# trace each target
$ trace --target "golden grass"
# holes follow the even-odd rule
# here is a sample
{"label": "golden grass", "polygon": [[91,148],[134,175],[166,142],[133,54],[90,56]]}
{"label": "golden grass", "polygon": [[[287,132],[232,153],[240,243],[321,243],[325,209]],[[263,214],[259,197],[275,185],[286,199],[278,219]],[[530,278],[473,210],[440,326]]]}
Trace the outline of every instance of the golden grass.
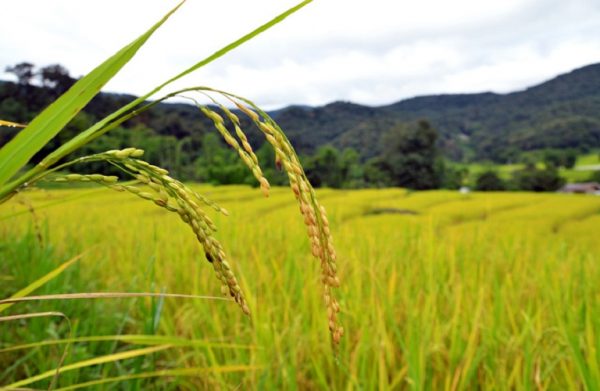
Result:
{"label": "golden grass", "polygon": [[[303,223],[298,218],[297,204],[289,190],[273,188],[269,199],[263,199],[259,191],[241,186],[227,187],[192,186],[230,211],[230,217],[208,212],[220,230],[215,235],[223,244],[254,315],[251,321],[227,303],[166,299],[158,331],[160,335],[251,345],[257,349],[218,350],[177,347],[161,353],[170,368],[193,368],[205,366],[247,365],[257,369],[244,372],[202,373],[188,388],[234,387],[268,389],[578,389],[598,386],[600,339],[600,304],[597,283],[600,279],[600,243],[595,230],[600,222],[600,198],[551,194],[501,193],[463,195],[441,191],[409,193],[399,189],[347,191],[318,190],[316,194],[329,211],[330,226],[338,246],[341,318],[347,332],[335,357],[331,352],[319,297],[315,292],[322,289]],[[100,281],[107,291],[129,291],[132,279],[145,279],[142,272],[149,258],[156,258],[153,286],[164,288],[165,292],[201,295],[219,295],[205,264],[196,262],[202,250],[176,216],[128,194],[101,190],[63,204],[56,202],[90,190],[33,191],[27,194],[41,218],[48,222],[48,240],[59,253],[72,249],[73,242],[90,253],[81,261],[81,279]],[[0,236],[26,231],[31,218],[23,205],[12,202],[0,206],[0,216],[24,213],[0,222]],[[368,214],[376,207],[383,213]],[[407,215],[396,210],[416,212]]]}

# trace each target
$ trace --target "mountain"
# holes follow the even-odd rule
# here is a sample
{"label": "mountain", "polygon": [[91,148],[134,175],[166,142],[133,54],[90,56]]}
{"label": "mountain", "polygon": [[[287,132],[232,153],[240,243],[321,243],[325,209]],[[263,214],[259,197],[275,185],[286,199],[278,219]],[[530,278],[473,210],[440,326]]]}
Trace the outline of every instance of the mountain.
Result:
{"label": "mountain", "polygon": [[[378,155],[381,148],[380,136],[396,124],[426,119],[439,131],[440,146],[447,157],[457,160],[488,160],[505,161],[513,159],[519,152],[545,148],[574,148],[583,150],[600,147],[600,64],[593,64],[573,71],[522,91],[505,94],[490,93],[431,95],[403,100],[386,106],[372,107],[346,102],[336,102],[320,107],[292,106],[271,112],[300,153],[312,154],[319,146],[330,144],[340,149],[352,147],[365,159]],[[211,130],[210,123],[200,115],[195,107],[180,103],[165,103],[126,124],[125,128],[143,127],[145,131],[174,142],[188,140],[182,148],[189,150],[200,147],[202,135]],[[56,92],[46,88],[0,81],[0,118],[25,123],[56,97]],[[133,96],[101,93],[89,104],[79,122],[71,127],[71,132],[106,115],[132,99]],[[11,131],[0,133],[0,146],[10,137]],[[261,142],[256,132],[250,132],[250,139],[256,144]]]}
{"label": "mountain", "polygon": [[372,156],[379,152],[379,136],[395,123],[427,119],[440,133],[442,147],[446,155],[455,159],[494,160],[507,160],[517,152],[545,148],[570,148],[587,149],[600,147],[600,63],[581,68],[525,90],[506,94],[487,93],[434,95],[411,98],[387,106],[371,107],[342,102],[337,102],[321,107],[300,110],[293,108],[280,110],[276,115],[283,128],[287,129],[292,142],[305,150],[311,150],[321,145],[329,143],[340,148],[350,146],[358,149],[362,156]]}

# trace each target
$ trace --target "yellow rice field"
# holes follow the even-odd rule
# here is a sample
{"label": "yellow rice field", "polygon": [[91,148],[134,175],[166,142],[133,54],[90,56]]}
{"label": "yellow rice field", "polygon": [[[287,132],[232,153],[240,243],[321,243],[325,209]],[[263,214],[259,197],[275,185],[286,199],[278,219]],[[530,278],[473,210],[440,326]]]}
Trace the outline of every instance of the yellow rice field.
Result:
{"label": "yellow rice field", "polygon": [[[429,389],[442,390],[483,389],[565,390],[600,387],[600,240],[600,197],[525,193],[461,193],[450,191],[408,192],[402,189],[372,190],[318,190],[318,197],[327,208],[339,257],[341,320],[346,331],[337,353],[330,344],[317,262],[311,257],[306,231],[290,189],[276,187],[266,200],[259,190],[239,186],[195,188],[230,211],[230,217],[211,214],[253,312],[252,318],[245,317],[234,303],[226,301],[166,298],[157,316],[155,299],[114,299],[15,305],[10,312],[58,309],[68,315],[76,335],[152,334],[178,337],[199,343],[170,344],[144,361],[126,360],[63,373],[58,386],[119,376],[124,379],[95,386],[98,390],[121,383],[118,389],[324,389],[347,390]],[[83,258],[45,293],[70,293],[80,291],[138,292],[147,291],[220,296],[220,286],[189,228],[175,215],[131,195],[91,188],[74,190],[43,190],[26,193],[0,207],[0,236],[9,241],[40,229],[45,246],[51,246],[56,265],[83,251]],[[54,368],[62,349],[38,346],[30,349],[0,353],[0,386]],[[38,319],[36,329],[25,322],[0,324],[0,348],[36,341],[66,338],[69,330],[58,327],[54,334],[46,330],[54,320]],[[44,273],[36,271],[35,263],[18,267],[18,257],[5,257],[0,292],[5,298]],[[64,365],[97,355],[140,348],[133,343],[75,343]],[[175,368],[194,368],[177,376],[155,376],[136,383],[129,375]],[[35,207],[35,219],[24,205],[29,201]],[[8,365],[20,359],[24,370]],[[216,342],[236,345],[221,347]]]}

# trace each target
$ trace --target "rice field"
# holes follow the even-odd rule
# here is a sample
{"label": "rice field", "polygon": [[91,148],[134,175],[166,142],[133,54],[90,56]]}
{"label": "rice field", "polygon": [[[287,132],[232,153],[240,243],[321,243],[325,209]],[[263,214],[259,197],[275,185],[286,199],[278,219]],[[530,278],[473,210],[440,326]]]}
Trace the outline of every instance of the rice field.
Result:
{"label": "rice field", "polygon": [[[317,196],[327,208],[338,253],[338,268],[342,284],[338,291],[345,334],[338,349],[331,348],[319,268],[311,253],[305,227],[292,193],[287,188],[274,188],[266,200],[259,190],[241,186],[195,186],[197,190],[230,211],[230,216],[211,214],[253,314],[249,319],[233,301],[208,298],[106,298],[17,303],[1,315],[50,311],[61,312],[68,318],[48,317],[0,323],[0,386],[47,388],[65,348],[69,348],[56,389],[167,389],[433,390],[555,390],[600,388],[600,250],[600,197],[553,194],[509,193],[408,192],[402,189],[338,191],[321,189]],[[134,292],[178,293],[222,298],[219,284],[189,228],[175,215],[133,196],[103,188],[29,191],[0,206],[0,297],[7,297],[77,255],[84,254],[58,275],[33,293]],[[18,381],[37,377],[37,381],[23,384]]]}

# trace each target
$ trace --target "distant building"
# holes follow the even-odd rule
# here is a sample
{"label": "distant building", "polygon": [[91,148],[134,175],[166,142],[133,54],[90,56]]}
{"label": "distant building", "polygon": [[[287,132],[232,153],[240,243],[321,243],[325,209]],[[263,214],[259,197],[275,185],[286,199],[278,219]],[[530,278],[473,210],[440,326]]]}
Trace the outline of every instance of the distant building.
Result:
{"label": "distant building", "polygon": [[593,194],[600,195],[600,183],[594,182],[590,182],[588,183],[574,183],[568,184],[563,187],[558,191],[562,193],[581,194]]}

